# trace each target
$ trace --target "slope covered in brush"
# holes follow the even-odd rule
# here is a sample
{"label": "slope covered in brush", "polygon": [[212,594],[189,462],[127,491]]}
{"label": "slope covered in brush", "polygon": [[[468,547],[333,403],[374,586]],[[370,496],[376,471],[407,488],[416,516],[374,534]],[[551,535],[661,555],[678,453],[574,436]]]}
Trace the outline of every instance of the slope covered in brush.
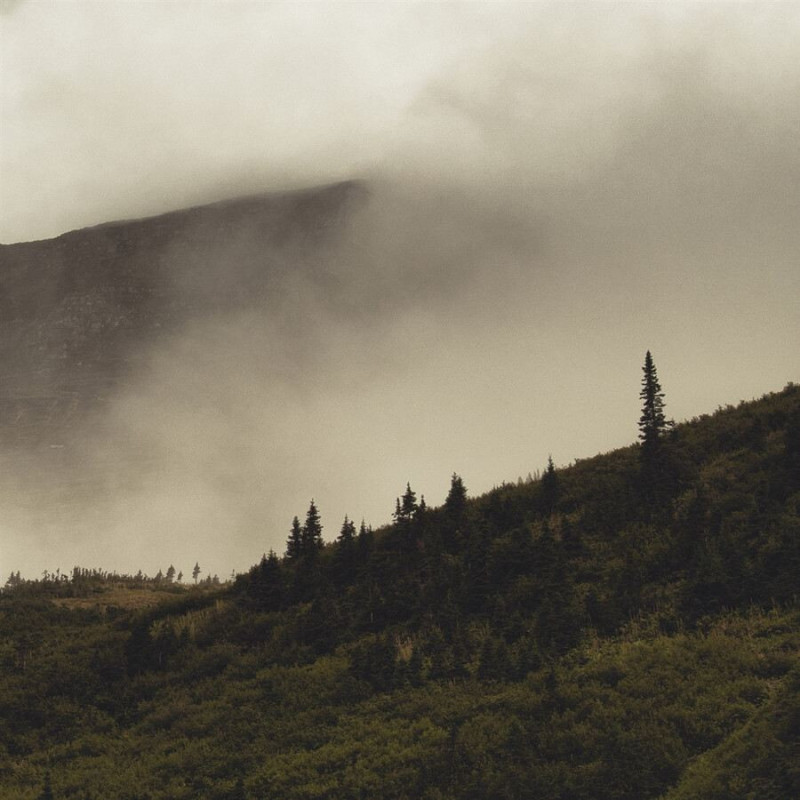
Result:
{"label": "slope covered in brush", "polygon": [[397,502],[394,525],[374,531],[344,522],[338,541],[324,546],[315,532],[325,519],[315,508],[287,532],[293,544],[284,558],[272,553],[226,588],[171,586],[173,600],[138,609],[103,603],[108,586],[99,578],[15,583],[0,599],[3,640],[0,715],[10,723],[2,731],[0,782],[9,797],[37,798],[48,779],[57,798],[352,798],[686,798],[788,797],[798,795],[797,657],[800,650],[800,619],[796,605],[800,559],[800,390],[791,384],[784,391],[679,425],[665,437],[658,473],[642,469],[642,447],[634,446],[546,472],[541,480],[501,487],[472,500],[456,475],[445,506],[429,510],[409,485]]}

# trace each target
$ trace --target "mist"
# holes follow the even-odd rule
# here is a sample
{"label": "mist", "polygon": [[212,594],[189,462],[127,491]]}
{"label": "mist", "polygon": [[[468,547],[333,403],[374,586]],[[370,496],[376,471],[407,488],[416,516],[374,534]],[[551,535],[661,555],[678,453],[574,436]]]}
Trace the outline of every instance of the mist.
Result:
{"label": "mist", "polygon": [[[42,471],[4,468],[2,499],[6,510],[0,568],[31,574],[76,564],[152,574],[172,563],[186,575],[197,560],[205,574],[244,570],[270,548],[282,553],[293,515],[303,516],[312,496],[321,510],[325,539],[335,539],[344,516],[385,524],[407,482],[433,506],[442,502],[455,471],[473,496],[542,468],[551,454],[558,466],[635,441],[643,352],[653,350],[670,415],[680,420],[771,391],[798,379],[800,200],[799,11],[789,6],[505,5],[197,5],[189,27],[185,10],[175,6],[21,3],[4,12],[2,192],[2,241],[36,239],[106,220],[141,216],[240,194],[359,178],[365,196],[323,253],[300,246],[256,254],[246,236],[196,252],[170,248],[171,276],[198,312],[147,350],[91,426],[74,432],[69,479],[57,492]],[[255,303],[236,294],[255,260],[271,264],[269,294]]]}

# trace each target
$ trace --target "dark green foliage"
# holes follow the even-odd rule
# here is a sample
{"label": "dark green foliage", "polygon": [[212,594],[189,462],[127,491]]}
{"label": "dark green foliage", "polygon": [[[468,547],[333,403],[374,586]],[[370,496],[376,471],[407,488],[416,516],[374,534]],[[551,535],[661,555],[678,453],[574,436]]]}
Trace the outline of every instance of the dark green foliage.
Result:
{"label": "dark green foliage", "polygon": [[549,456],[547,466],[541,480],[542,492],[542,501],[544,512],[548,515],[555,510],[559,494],[559,481],[552,458]]}
{"label": "dark green foliage", "polygon": [[232,790],[227,794],[227,800],[247,800],[248,796],[245,789],[243,778],[239,777],[236,782]]}
{"label": "dark green foliage", "polygon": [[464,513],[467,503],[467,492],[461,477],[453,473],[451,480],[451,485],[445,503],[445,510],[447,514],[455,518],[459,517]]}
{"label": "dark green foliage", "polygon": [[238,576],[237,585],[259,609],[267,611],[278,611],[284,606],[286,592],[284,570],[280,560],[274,551],[270,550],[268,554],[264,555],[258,565],[254,566],[246,576]]}
{"label": "dark green foliage", "polygon": [[408,483],[406,490],[402,497],[397,500],[394,516],[395,522],[407,522],[412,520],[415,516],[419,507],[416,498],[416,494],[411,488]]}
{"label": "dark green foliage", "polygon": [[396,648],[392,641],[386,636],[363,638],[352,651],[350,657],[350,668],[354,677],[367,682],[378,691],[385,691],[394,687],[396,671]]}
{"label": "dark green foliage", "polygon": [[281,559],[271,551],[230,586],[206,589],[168,584],[173,600],[139,611],[78,604],[106,584],[80,570],[34,582],[11,579],[0,599],[0,780],[5,796],[37,800],[48,768],[58,800],[221,798],[573,798],[577,800],[798,797],[800,619],[796,606],[800,560],[800,500],[791,430],[800,408],[800,390],[789,386],[784,392],[683,425],[662,442],[679,477],[660,498],[657,514],[641,478],[641,447],[632,447],[559,469],[554,500],[543,481],[502,486],[482,498],[470,499],[456,475],[444,507],[423,509],[408,484],[396,524],[374,531],[345,519],[336,542],[322,546],[320,517],[313,503],[306,522],[308,551]]}
{"label": "dark green foliage", "polygon": [[39,800],[54,800],[54,796],[52,787],[51,780],[50,772],[48,771],[45,775],[44,783],[42,791],[39,796]]}
{"label": "dark green foliage", "polygon": [[286,556],[288,560],[293,561],[299,559],[302,553],[303,545],[302,538],[303,536],[301,524],[297,516],[292,519],[292,524],[286,547]]}
{"label": "dark green foliage", "polygon": [[668,432],[672,427],[672,422],[667,419],[664,412],[664,395],[656,373],[656,369],[651,353],[647,351],[643,368],[642,388],[640,394],[642,402],[642,412],[639,422],[639,437],[641,444],[640,454],[642,489],[645,496],[652,503],[661,504],[671,487],[672,475],[670,454],[665,447],[665,439]]}
{"label": "dark green foliage", "polygon": [[301,556],[308,559],[315,558],[317,554],[323,547],[322,531],[322,527],[318,510],[312,498],[307,512],[305,524],[302,529],[300,538],[301,544]]}
{"label": "dark green foliage", "polygon": [[642,389],[639,396],[642,401],[642,414],[639,421],[639,437],[642,443],[643,457],[645,461],[649,458],[653,457],[669,426],[664,411],[664,395],[658,379],[655,365],[649,349],[646,354],[643,369]]}
{"label": "dark green foliage", "polygon": [[489,636],[484,643],[480,656],[480,660],[477,675],[481,680],[500,681],[513,679],[514,673],[508,647],[503,639]]}
{"label": "dark green foliage", "polygon": [[336,542],[336,548],[333,555],[333,569],[335,582],[340,587],[354,583],[356,579],[356,573],[358,554],[357,536],[354,522],[346,516]]}

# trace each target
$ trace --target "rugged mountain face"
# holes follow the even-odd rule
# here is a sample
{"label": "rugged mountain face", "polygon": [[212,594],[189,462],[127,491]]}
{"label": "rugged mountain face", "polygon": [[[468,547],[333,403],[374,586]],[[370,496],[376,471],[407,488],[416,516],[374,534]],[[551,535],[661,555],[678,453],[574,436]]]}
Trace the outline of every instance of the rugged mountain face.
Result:
{"label": "rugged mountain face", "polygon": [[275,287],[293,270],[323,287],[329,277],[324,255],[331,250],[352,212],[366,200],[366,187],[356,182],[345,182],[321,188],[241,198],[139,220],[115,222],[68,233],[51,240],[0,246],[0,434],[6,448],[57,447],[62,436],[104,403],[137,367],[157,343],[194,319],[248,309],[267,314]]}

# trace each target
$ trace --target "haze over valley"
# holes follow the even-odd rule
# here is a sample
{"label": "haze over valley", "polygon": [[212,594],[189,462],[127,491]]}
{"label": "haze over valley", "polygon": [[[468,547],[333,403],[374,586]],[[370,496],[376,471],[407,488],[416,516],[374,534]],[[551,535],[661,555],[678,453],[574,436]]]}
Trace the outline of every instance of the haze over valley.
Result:
{"label": "haze over valley", "polygon": [[0,571],[32,575],[77,564],[153,574],[173,563],[187,575],[194,563],[222,577],[245,569],[271,548],[283,553],[291,519],[315,499],[330,540],[345,516],[385,524],[407,482],[433,506],[443,502],[455,470],[473,495],[543,468],[550,453],[559,465],[635,440],[642,358],[648,348],[655,354],[670,416],[680,420],[781,387],[798,378],[800,210],[800,69],[796,62],[800,13],[795,6],[650,6],[394,5],[386,6],[200,5],[186,26],[187,10],[142,4],[22,3],[3,5],[0,213]]}

